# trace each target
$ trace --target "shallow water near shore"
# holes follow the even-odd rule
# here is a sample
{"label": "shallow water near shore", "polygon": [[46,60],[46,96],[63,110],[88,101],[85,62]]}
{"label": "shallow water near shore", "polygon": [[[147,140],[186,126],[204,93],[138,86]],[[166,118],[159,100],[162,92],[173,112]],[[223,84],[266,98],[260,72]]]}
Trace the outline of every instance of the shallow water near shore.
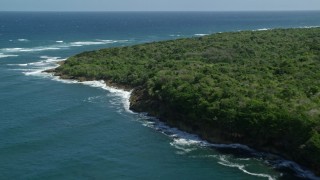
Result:
{"label": "shallow water near shore", "polygon": [[179,179],[310,179],[318,179],[311,172],[294,163],[272,155],[256,151],[246,146],[237,144],[229,145],[211,144],[195,136],[167,126],[154,118],[132,112],[128,109],[130,92],[115,89],[107,86],[102,81],[79,82],[71,80],[63,80],[41,71],[59,66],[55,64],[79,52],[109,47],[130,45],[161,40],[198,36],[227,31],[250,30],[265,30],[271,28],[283,28],[320,26],[320,12],[234,13],[107,13],[10,13],[0,12],[0,115],[0,179]]}

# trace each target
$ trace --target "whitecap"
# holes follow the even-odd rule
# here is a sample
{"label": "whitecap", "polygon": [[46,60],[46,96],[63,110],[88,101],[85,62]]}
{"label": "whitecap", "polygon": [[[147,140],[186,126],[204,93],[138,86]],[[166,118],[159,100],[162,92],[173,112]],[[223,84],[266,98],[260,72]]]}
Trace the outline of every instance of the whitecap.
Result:
{"label": "whitecap", "polygon": [[207,34],[193,34],[196,36],[205,36],[209,34]]}
{"label": "whitecap", "polygon": [[[62,83],[69,84],[75,84],[80,82],[76,80],[65,79],[62,79],[58,76],[52,76],[52,80],[54,80]],[[50,74],[49,72],[48,74]]]}
{"label": "whitecap", "polygon": [[45,56],[40,56],[41,59],[48,59],[51,58],[49,59],[53,58],[57,59],[61,57],[53,57],[47,56],[43,55]]}
{"label": "whitecap", "polygon": [[96,41],[85,41],[71,42],[70,45],[73,46],[81,46],[96,45],[100,45],[114,43],[118,41],[112,40],[98,40]]}
{"label": "whitecap", "polygon": [[20,68],[16,68],[14,69],[10,69],[8,70],[17,71],[21,71],[22,73],[29,72],[30,72],[34,69],[24,69]]}
{"label": "whitecap", "polygon": [[23,72],[22,73],[28,76],[37,76],[48,77],[52,77],[52,74],[48,73],[43,73],[43,71],[50,69],[55,68],[59,66],[57,63],[57,62],[66,60],[59,57],[41,56],[40,59],[42,59],[42,60],[25,64],[18,64],[16,65],[24,66],[28,66],[29,69],[23,70],[22,70]]}
{"label": "whitecap", "polygon": [[269,28],[262,28],[260,29],[255,30],[257,31],[266,31],[271,29]]}
{"label": "whitecap", "polygon": [[17,66],[28,66],[28,64],[17,64]]}
{"label": "whitecap", "polygon": [[7,54],[0,53],[0,58],[14,57],[17,57],[19,55]]}
{"label": "whitecap", "polygon": [[6,64],[9,66],[28,66],[28,64]]}
{"label": "whitecap", "polygon": [[22,73],[28,76],[33,75],[37,76],[35,75],[41,75],[41,72],[44,70],[40,69],[37,70],[31,69],[29,71],[25,72]]}
{"label": "whitecap", "polygon": [[98,41],[108,43],[113,43],[118,41],[112,40],[107,40],[95,39]]}
{"label": "whitecap", "polygon": [[17,39],[18,41],[23,42],[28,42],[30,40],[26,39]]}
{"label": "whitecap", "polygon": [[65,43],[61,40],[55,42],[59,43],[59,44],[44,46],[28,48],[22,48],[18,47],[12,48],[6,48],[0,49],[0,51],[5,52],[13,53],[26,52],[35,52],[42,51],[57,50],[64,49],[72,47],[77,47],[93,45],[101,45],[115,43],[119,42],[122,43],[129,41],[127,40],[102,40],[98,39],[94,41],[79,41],[75,42]]}
{"label": "whitecap", "polygon": [[198,140],[189,139],[181,138],[178,138],[174,139],[174,140],[172,144],[186,146],[196,145],[200,143],[200,141]]}
{"label": "whitecap", "polygon": [[1,49],[2,51],[11,52],[20,52],[20,50],[24,49],[22,48],[5,48]]}
{"label": "whitecap", "polygon": [[[185,154],[193,151],[197,149],[196,146],[200,142],[196,141],[182,138],[176,138],[172,141],[174,142],[170,142],[170,145],[174,147],[179,150],[181,151],[178,151],[178,154]],[[184,153],[181,153],[182,152]]]}
{"label": "whitecap", "polygon": [[41,51],[54,50],[58,50],[62,48],[58,47],[36,47],[34,48],[7,48],[1,49],[2,51],[9,52],[34,52]]}
{"label": "whitecap", "polygon": [[303,27],[299,27],[302,28],[319,28],[320,26],[301,26]]}
{"label": "whitecap", "polygon": [[67,59],[61,59],[61,57],[57,57],[45,56],[40,56],[41,59],[45,59],[44,62],[49,63],[53,62],[57,62],[62,61]]}
{"label": "whitecap", "polygon": [[93,45],[100,45],[105,43],[101,42],[97,42],[91,41],[87,41],[85,42],[73,42],[69,44],[72,46],[78,46]]}

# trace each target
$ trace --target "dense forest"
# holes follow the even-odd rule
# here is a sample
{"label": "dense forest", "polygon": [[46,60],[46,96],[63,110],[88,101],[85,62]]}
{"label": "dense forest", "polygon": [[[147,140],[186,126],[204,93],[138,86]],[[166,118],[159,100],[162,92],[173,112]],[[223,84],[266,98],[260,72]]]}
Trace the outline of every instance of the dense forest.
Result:
{"label": "dense forest", "polygon": [[234,142],[243,143],[256,148],[279,153],[311,168],[319,174],[320,170],[320,28],[311,28],[307,29],[279,29],[264,31],[251,31],[220,33],[207,36],[148,43],[126,47],[118,47],[86,52],[71,57],[55,70],[55,74],[67,78],[71,78],[83,80],[105,80],[109,83],[133,89],[131,101],[131,108],[137,111],[145,111],[165,121],[169,124],[197,134],[208,140],[218,142]]}

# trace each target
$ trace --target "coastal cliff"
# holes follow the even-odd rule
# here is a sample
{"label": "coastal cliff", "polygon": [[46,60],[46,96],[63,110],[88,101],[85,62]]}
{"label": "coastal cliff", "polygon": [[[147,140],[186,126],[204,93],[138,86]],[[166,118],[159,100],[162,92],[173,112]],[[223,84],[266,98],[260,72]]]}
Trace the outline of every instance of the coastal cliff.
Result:
{"label": "coastal cliff", "polygon": [[128,89],[133,89],[131,100],[131,109],[138,112],[147,112],[172,126],[197,134],[203,138],[212,142],[243,143],[255,148],[280,154],[298,162],[320,174],[320,45],[320,28],[308,29],[280,29],[265,31],[250,31],[222,33],[201,37],[157,42],[118,48],[112,48],[86,52],[71,57],[51,72],[64,78],[82,80],[104,80],[109,84]]}

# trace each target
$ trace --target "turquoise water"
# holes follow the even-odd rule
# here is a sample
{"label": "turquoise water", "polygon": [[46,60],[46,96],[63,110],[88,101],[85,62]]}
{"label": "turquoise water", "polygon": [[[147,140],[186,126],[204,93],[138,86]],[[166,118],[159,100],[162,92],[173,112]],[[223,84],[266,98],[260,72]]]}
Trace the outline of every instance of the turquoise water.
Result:
{"label": "turquoise water", "polygon": [[227,31],[250,30],[262,30],[270,28],[282,28],[320,26],[320,12],[269,12],[259,13],[255,12],[203,13],[160,12],[154,13],[116,13],[42,13],[0,12],[0,175],[0,179],[169,179],[285,179],[316,178],[307,170],[294,163],[266,153],[256,151],[245,146],[236,144],[232,145],[210,144],[193,135],[169,127],[153,118],[131,112],[128,108],[128,92],[108,88],[102,82],[90,82],[82,83],[61,80],[49,74],[42,73],[43,70],[57,67],[56,62],[80,52],[107,47],[122,46],[154,41],[196,36]]}

